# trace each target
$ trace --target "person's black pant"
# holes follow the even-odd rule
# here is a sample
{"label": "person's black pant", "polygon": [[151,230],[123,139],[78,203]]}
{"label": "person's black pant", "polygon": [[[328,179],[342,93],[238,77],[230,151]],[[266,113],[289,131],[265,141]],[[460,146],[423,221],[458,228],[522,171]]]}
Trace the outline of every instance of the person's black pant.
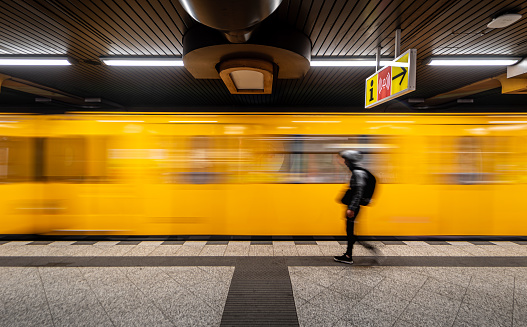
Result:
{"label": "person's black pant", "polygon": [[355,221],[357,219],[359,211],[360,211],[360,205],[355,213],[355,217],[346,219],[347,224],[346,228],[347,238],[347,250],[345,254],[349,255],[351,258],[354,243],[358,240],[354,233]]}

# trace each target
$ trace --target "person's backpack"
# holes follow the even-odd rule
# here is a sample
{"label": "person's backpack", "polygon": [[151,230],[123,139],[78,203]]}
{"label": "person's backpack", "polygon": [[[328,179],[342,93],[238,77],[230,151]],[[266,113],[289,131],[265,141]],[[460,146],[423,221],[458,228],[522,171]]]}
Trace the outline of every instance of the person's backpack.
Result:
{"label": "person's backpack", "polygon": [[[361,199],[359,203],[360,205],[365,206],[369,205],[375,189],[376,183],[376,179],[374,175],[366,169],[357,167],[353,170],[363,170],[368,175],[365,188]],[[353,193],[351,189],[348,189],[345,193],[341,200],[341,204],[349,205],[351,202]]]}
{"label": "person's backpack", "polygon": [[365,188],[361,199],[359,204],[363,206],[367,206],[371,202],[372,196],[373,196],[376,184],[376,179],[374,175],[368,170],[364,168],[355,168],[362,170],[367,173],[368,178],[367,179]]}

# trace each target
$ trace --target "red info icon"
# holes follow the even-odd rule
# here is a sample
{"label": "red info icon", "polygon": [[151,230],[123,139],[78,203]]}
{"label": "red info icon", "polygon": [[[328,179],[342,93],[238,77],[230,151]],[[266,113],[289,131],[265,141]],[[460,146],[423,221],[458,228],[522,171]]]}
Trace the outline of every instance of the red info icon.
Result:
{"label": "red info icon", "polygon": [[377,100],[380,100],[385,98],[391,95],[391,66],[387,66],[389,67],[386,67],[378,73],[378,82],[377,87],[378,91]]}

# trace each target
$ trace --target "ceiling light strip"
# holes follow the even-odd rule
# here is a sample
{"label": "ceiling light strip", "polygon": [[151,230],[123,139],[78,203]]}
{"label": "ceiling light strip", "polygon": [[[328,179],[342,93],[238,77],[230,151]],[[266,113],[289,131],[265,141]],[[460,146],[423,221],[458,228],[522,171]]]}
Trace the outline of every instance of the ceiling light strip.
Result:
{"label": "ceiling light strip", "polygon": [[[349,59],[334,60],[312,59],[310,63],[310,67],[376,67],[376,61],[374,60]],[[381,60],[380,63],[381,66],[386,66],[392,62],[388,60]]]}
{"label": "ceiling light strip", "polygon": [[178,58],[132,58],[134,57],[126,58],[121,57],[119,58],[102,57],[104,58],[100,58],[106,65],[113,66],[136,66],[138,67],[143,66],[154,67],[158,66],[171,67],[179,67],[184,66],[183,60]]}
{"label": "ceiling light strip", "polygon": [[0,58],[0,65],[5,66],[60,66],[71,65],[71,64],[66,57],[48,58],[38,58],[34,57],[32,58],[16,57],[12,57],[6,58],[8,57]]}
{"label": "ceiling light strip", "polygon": [[451,57],[445,56],[443,57],[432,57],[427,60],[427,65],[448,66],[507,66],[516,64],[522,58],[516,57],[476,57]]}

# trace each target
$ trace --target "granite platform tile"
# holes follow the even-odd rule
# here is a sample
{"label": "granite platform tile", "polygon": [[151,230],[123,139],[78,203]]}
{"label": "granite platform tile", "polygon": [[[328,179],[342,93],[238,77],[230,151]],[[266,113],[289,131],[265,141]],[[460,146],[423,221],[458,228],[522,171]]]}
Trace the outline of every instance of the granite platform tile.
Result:
{"label": "granite platform tile", "polygon": [[396,280],[404,283],[413,285],[421,287],[424,284],[428,277],[420,273],[422,272],[421,267],[386,267],[379,272],[379,273],[384,276],[393,280]]}
{"label": "granite platform tile", "polygon": [[202,244],[199,244],[187,245],[188,242],[187,242],[179,248],[175,255],[176,256],[198,256],[199,254],[202,250],[205,245],[205,242],[202,242]]}
{"label": "granite platform tile", "polygon": [[489,252],[492,256],[516,256],[517,254],[510,247],[494,246],[478,245],[477,247]]}
{"label": "granite platform tile", "polygon": [[423,291],[432,292],[449,298],[455,300],[461,301],[463,298],[467,290],[467,288],[459,285],[448,282],[443,280],[443,281],[433,278],[428,278],[424,284],[421,289]]}
{"label": "granite platform tile", "polygon": [[309,268],[301,272],[296,275],[311,281],[313,283],[315,283],[325,287],[328,287],[336,282],[340,277],[339,273],[342,271],[342,267],[306,267]]}
{"label": "granite platform tile", "polygon": [[0,326],[53,326],[53,321],[39,273],[37,268],[30,268],[8,267],[0,269],[0,283],[2,290],[0,293],[0,300],[3,304],[5,314],[0,317]]}
{"label": "granite platform tile", "polygon": [[250,245],[249,252],[249,256],[272,256],[274,255],[273,246],[274,245]]}
{"label": "granite platform tile", "polygon": [[492,247],[490,246],[481,246],[473,245],[471,246],[462,246],[462,249],[470,254],[474,256],[482,256],[486,257],[491,256],[496,256],[487,250],[488,247]]}
{"label": "granite platform tile", "polygon": [[[355,243],[353,247],[353,257],[370,256],[377,256],[381,254],[381,250],[379,248],[375,248],[375,250],[372,250],[365,247],[359,243]],[[332,255],[340,255],[347,251],[347,247],[342,245],[340,253],[336,253]]]}
{"label": "granite platform tile", "polygon": [[322,246],[335,246],[339,247],[340,245],[338,241],[322,241],[318,240],[316,241],[317,245]]}
{"label": "granite platform tile", "polygon": [[503,246],[508,246],[520,247],[522,246],[518,244],[513,242],[507,241],[492,241],[490,242],[496,245]]}
{"label": "granite platform tile", "polygon": [[412,300],[420,289],[420,286],[413,284],[409,284],[393,279],[386,277],[380,282],[375,286],[375,289],[388,294],[391,296],[397,296],[407,300]]}
{"label": "granite platform tile", "polygon": [[422,327],[416,323],[416,324],[410,321],[402,319],[401,320],[399,316],[399,318],[392,327]]}
{"label": "granite platform tile", "polygon": [[318,245],[319,250],[321,251],[324,256],[326,256],[330,257],[342,255],[345,251],[345,248],[339,245],[335,246],[336,245]]}
{"label": "granite platform tile", "polygon": [[225,251],[224,256],[248,256],[249,254],[250,245],[250,241],[230,241]]}
{"label": "granite platform tile", "polygon": [[512,316],[514,299],[513,298],[513,290],[505,290],[497,288],[491,291],[483,291],[472,289],[469,287],[463,299],[463,303],[465,303],[479,307],[488,311],[492,311],[499,315]]}
{"label": "granite platform tile", "polygon": [[199,254],[199,256],[223,256],[227,247],[227,245],[205,245],[202,250]]}
{"label": "granite platform tile", "polygon": [[273,244],[273,250],[274,256],[298,256],[298,253],[295,245],[285,245]]}
{"label": "granite platform tile", "polygon": [[354,299],[333,291],[333,290],[326,289],[321,292],[310,300],[309,303],[314,305],[319,308],[324,312],[328,312],[334,316],[338,317],[341,319],[345,319],[349,318],[348,314],[353,307],[359,303],[359,300]]}
{"label": "granite platform tile", "polygon": [[213,267],[209,266],[198,266],[198,268],[208,274],[209,281],[210,280],[216,280],[226,285],[230,285],[234,273],[235,267],[231,266],[217,266]]}
{"label": "granite platform tile", "polygon": [[448,243],[455,246],[473,246],[475,245],[466,241],[447,241],[447,243]]}
{"label": "granite platform tile", "polygon": [[0,246],[0,256],[26,256],[31,253],[35,253],[27,246]]}
{"label": "granite platform tile", "polygon": [[420,273],[429,277],[436,279],[441,282],[445,282],[454,284],[460,286],[464,287],[468,287],[471,280],[474,268],[470,267],[422,267]]}
{"label": "granite platform tile", "polygon": [[175,296],[165,292],[157,296],[151,292],[149,296],[155,304],[175,326],[208,326],[219,326],[221,322],[222,312],[217,312],[200,299],[194,295],[188,292],[179,294]]}
{"label": "granite platform tile", "polygon": [[365,285],[371,287],[375,287],[386,277],[380,273],[383,267],[373,266],[353,266],[352,269],[345,269],[338,275],[342,278],[347,278],[355,280],[360,282]]}
{"label": "granite platform tile", "polygon": [[359,301],[363,299],[366,295],[372,292],[373,288],[364,284],[360,282],[355,279],[346,276],[339,278],[336,282],[329,285],[328,289],[341,294],[353,300],[357,300]]}
{"label": "granite platform tile", "polygon": [[514,307],[519,306],[525,308],[527,308],[527,269],[522,276],[523,277],[515,277],[514,294]]}
{"label": "granite platform tile", "polygon": [[0,326],[12,326],[16,327],[21,326],[46,326],[55,326],[47,303],[43,301],[34,301],[30,304],[25,305],[19,304],[6,309],[7,314],[0,316]]}
{"label": "granite platform tile", "polygon": [[299,256],[324,256],[324,255],[317,245],[295,245]]}
{"label": "granite platform tile", "polygon": [[113,323],[117,326],[143,325],[168,326],[173,325],[159,309],[147,298],[145,298],[144,293],[133,284],[123,273],[119,268],[98,268],[93,269],[89,268],[82,268],[83,275]]}
{"label": "granite platform tile", "polygon": [[512,315],[506,316],[472,305],[466,303],[462,303],[459,310],[455,320],[453,326],[458,327],[462,326],[485,327],[511,327],[513,319]]}
{"label": "granite platform tile", "polygon": [[358,327],[362,326],[383,327],[388,327],[393,325],[399,316],[395,313],[390,312],[374,308],[370,306],[366,303],[360,303],[354,306],[349,310],[345,314],[345,319],[349,322],[348,326]]}
{"label": "granite platform tile", "polygon": [[393,253],[394,253],[398,256],[424,256],[424,254],[417,250],[412,247],[408,246],[392,245],[387,245],[386,244],[385,249],[389,250]]}
{"label": "granite platform tile", "polygon": [[516,327],[527,327],[527,306],[519,305],[515,305],[514,307],[513,320],[513,326]]}
{"label": "granite platform tile", "polygon": [[403,241],[406,245],[411,246],[430,246],[429,244],[423,241]]}
{"label": "granite platform tile", "polygon": [[[78,247],[80,252],[76,254],[77,256],[83,254],[98,256],[124,256],[136,246],[132,245],[128,245],[110,246],[104,246],[94,245],[89,249],[82,249],[85,247]],[[94,255],[96,249],[98,251],[96,255]]]}
{"label": "granite platform tile", "polygon": [[210,277],[208,273],[198,267],[194,266],[190,266],[186,267],[161,267],[161,269],[173,279],[182,285],[190,286],[199,283],[209,281]]}
{"label": "granite platform tile", "polygon": [[515,280],[513,275],[507,274],[503,268],[497,267],[483,267],[478,269],[473,269],[472,277],[469,288],[478,290],[491,292],[498,288],[502,290],[508,290],[509,292],[513,292]]}
{"label": "granite platform tile", "polygon": [[99,241],[95,243],[94,246],[114,246],[118,244],[120,242],[118,241]]}
{"label": "granite platform tile", "polygon": [[445,256],[473,256],[472,254],[468,252],[463,250],[465,248],[462,246],[442,245],[434,245],[434,247],[443,252]]}
{"label": "granite platform tile", "polygon": [[148,255],[151,256],[175,256],[175,255],[182,245],[163,245],[158,247],[157,247]]}
{"label": "granite platform tile", "polygon": [[159,246],[165,241],[142,241],[137,245],[140,246]]}
{"label": "granite platform tile", "polygon": [[402,298],[391,293],[386,293],[378,289],[370,288],[370,291],[365,294],[360,300],[360,304],[371,308],[381,310],[386,312],[390,312],[398,317],[402,313],[405,308],[409,305],[410,301]]}
{"label": "granite platform tile", "polygon": [[151,254],[156,248],[156,246],[141,246],[138,245],[134,246],[128,251],[123,254],[123,256],[147,256]]}
{"label": "granite platform tile", "polygon": [[447,256],[447,254],[437,246],[433,246],[427,245],[423,246],[419,245],[415,245],[411,247],[424,255],[425,256]]}
{"label": "granite platform tile", "polygon": [[51,243],[50,242],[49,246],[68,246],[73,244],[75,242],[73,241],[55,241]]}
{"label": "granite platform tile", "polygon": [[141,289],[146,288],[152,287],[160,283],[162,283],[168,280],[172,280],[168,274],[160,267],[119,267],[120,272],[130,280],[133,284]]}
{"label": "granite platform tile", "polygon": [[403,320],[410,321],[419,326],[441,327],[452,326],[461,303],[459,302],[454,305],[450,305],[446,307],[442,307],[439,305],[418,303],[412,302],[407,306],[399,318]]}
{"label": "granite platform tile", "polygon": [[[138,273],[141,277],[133,276],[133,268],[127,275],[133,280],[135,285],[141,290],[145,297],[150,301],[176,326],[218,326],[221,320],[221,313],[214,309],[204,301],[189,291],[195,286],[187,284],[187,280],[180,279],[178,280],[167,274],[164,268],[154,267],[158,270],[144,270]],[[202,277],[197,285],[209,282],[211,276],[203,271],[198,276]],[[148,275],[151,271],[153,275],[153,280],[149,282]],[[216,268],[223,269],[223,267],[209,267]],[[176,268],[174,271],[181,270]],[[169,278],[163,278],[164,275]]]}
{"label": "granite platform tile", "polygon": [[309,303],[307,303],[300,305],[296,304],[297,314],[300,327],[311,327],[330,326],[334,326],[341,319],[334,315],[313,304]]}
{"label": "granite platform tile", "polygon": [[229,290],[230,284],[223,284],[216,280],[208,280],[208,281],[200,283],[195,284],[191,287],[187,288],[189,292],[197,296],[203,302],[207,304],[212,308],[218,312],[223,312],[224,307],[226,302]]}
{"label": "granite platform tile", "polygon": [[310,280],[303,278],[297,277],[291,273],[291,280],[292,288],[295,300],[301,299],[307,302],[322,292],[327,291],[327,288],[317,284],[315,284]]}
{"label": "granite platform tile", "polygon": [[98,301],[88,284],[83,278],[78,268],[58,268],[42,267],[37,269],[39,269],[49,306],[52,313],[55,326],[113,326],[111,321]]}
{"label": "granite platform tile", "polygon": [[10,241],[10,242],[3,244],[2,247],[15,246],[21,246],[29,244],[32,241]]}

